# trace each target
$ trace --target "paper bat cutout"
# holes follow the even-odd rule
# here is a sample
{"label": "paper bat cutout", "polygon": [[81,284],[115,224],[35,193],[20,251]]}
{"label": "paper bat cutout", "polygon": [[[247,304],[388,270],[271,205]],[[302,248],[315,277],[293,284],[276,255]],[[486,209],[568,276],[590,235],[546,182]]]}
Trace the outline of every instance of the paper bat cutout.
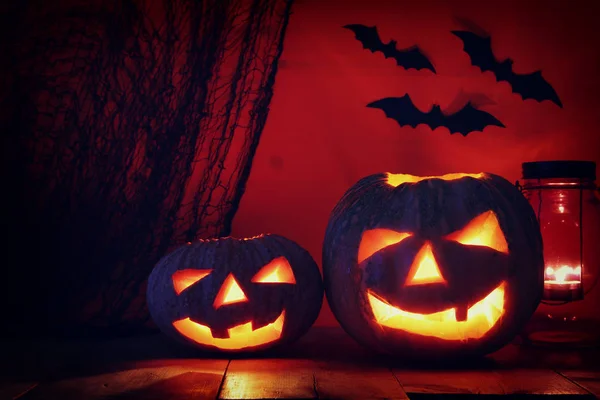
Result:
{"label": "paper bat cutout", "polygon": [[407,70],[413,68],[417,70],[424,69],[428,69],[435,73],[435,69],[427,57],[421,51],[416,45],[406,49],[398,50],[396,47],[397,42],[393,39],[385,45],[382,41],[375,26],[369,27],[359,24],[349,24],[342,27],[350,30],[355,33],[355,38],[362,43],[364,49],[370,50],[372,53],[379,52],[383,53],[385,58],[394,58],[397,64]]}
{"label": "paper bat cutout", "polygon": [[562,108],[562,104],[557,94],[554,89],[541,75],[541,71],[537,71],[529,74],[518,74],[513,71],[512,66],[513,62],[510,58],[500,62],[496,59],[492,51],[491,44],[491,38],[488,36],[482,36],[469,31],[452,31],[452,33],[461,39],[463,43],[465,52],[469,55],[472,65],[480,68],[482,72],[491,71],[495,76],[498,82],[503,81],[508,82],[512,88],[513,92],[519,94],[524,99],[533,99],[539,102],[546,100],[551,101]]}
{"label": "paper bat cutout", "polygon": [[440,105],[434,105],[429,112],[423,112],[414,105],[408,94],[401,97],[393,97],[385,98],[369,103],[367,107],[384,110],[386,117],[396,120],[401,127],[408,125],[414,128],[420,124],[426,124],[433,130],[441,126],[445,127],[450,130],[450,134],[459,133],[464,136],[476,131],[481,131],[488,126],[492,126],[505,127],[502,123],[489,113],[477,109],[469,102],[461,109],[455,113],[446,116],[441,110]]}

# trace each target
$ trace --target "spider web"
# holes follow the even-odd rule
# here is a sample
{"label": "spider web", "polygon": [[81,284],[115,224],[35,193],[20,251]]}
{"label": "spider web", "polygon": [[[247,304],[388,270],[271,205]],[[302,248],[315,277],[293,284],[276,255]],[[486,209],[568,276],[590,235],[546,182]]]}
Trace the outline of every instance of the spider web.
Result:
{"label": "spider web", "polygon": [[0,65],[0,121],[2,128],[3,227],[10,237],[4,244],[2,304],[6,333],[78,335],[132,334],[147,328],[149,320],[144,295],[146,278],[157,260],[175,246],[194,239],[229,235],[267,115],[292,0],[91,0],[38,0],[1,6],[0,49],[4,55]]}

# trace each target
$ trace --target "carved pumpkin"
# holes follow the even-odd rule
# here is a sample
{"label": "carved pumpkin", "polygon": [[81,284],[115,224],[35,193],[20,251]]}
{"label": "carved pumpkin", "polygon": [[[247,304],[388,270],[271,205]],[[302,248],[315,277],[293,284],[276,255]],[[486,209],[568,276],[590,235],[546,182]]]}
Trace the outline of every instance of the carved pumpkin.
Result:
{"label": "carved pumpkin", "polygon": [[541,234],[534,213],[526,200],[512,184],[499,176],[483,174],[453,174],[437,177],[419,177],[401,174],[377,174],[364,178],[350,188],[333,210],[327,229],[323,251],[323,266],[327,298],[334,314],[344,329],[358,341],[381,352],[423,357],[436,357],[480,355],[494,351],[510,341],[528,320],[540,301],[543,287],[543,263]]}
{"label": "carved pumpkin", "polygon": [[277,235],[263,235],[246,239],[224,238],[209,240],[202,240],[183,246],[160,260],[153,270],[148,280],[147,301],[152,319],[164,333],[186,343],[211,351],[256,351],[294,341],[309,329],[318,316],[323,301],[323,284],[318,267],[308,252],[292,241]]}

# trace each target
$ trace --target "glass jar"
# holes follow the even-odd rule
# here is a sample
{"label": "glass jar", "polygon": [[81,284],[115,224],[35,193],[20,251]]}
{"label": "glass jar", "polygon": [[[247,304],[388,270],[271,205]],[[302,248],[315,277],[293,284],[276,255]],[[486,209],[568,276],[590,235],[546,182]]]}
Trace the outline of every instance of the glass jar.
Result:
{"label": "glass jar", "polygon": [[526,344],[541,345],[554,345],[565,347],[597,346],[600,342],[600,290],[598,282],[600,267],[600,195],[595,184],[596,174],[596,163],[586,161],[545,161],[523,163],[522,168],[522,191],[534,209],[539,222],[543,240],[545,269],[543,299],[522,336]]}

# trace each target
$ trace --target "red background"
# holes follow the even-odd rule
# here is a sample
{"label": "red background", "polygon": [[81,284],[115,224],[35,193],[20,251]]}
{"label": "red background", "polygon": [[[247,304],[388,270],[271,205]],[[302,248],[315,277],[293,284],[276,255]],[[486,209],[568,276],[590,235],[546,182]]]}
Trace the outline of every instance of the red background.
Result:
{"label": "red background", "polygon": [[[321,264],[321,246],[330,211],[346,190],[362,176],[385,171],[418,174],[440,174],[448,172],[494,172],[514,181],[519,178],[521,162],[549,159],[587,159],[600,163],[600,136],[597,129],[600,122],[600,45],[596,38],[600,13],[600,2],[570,2],[554,0],[485,2],[481,1],[393,1],[297,0],[290,23],[270,113],[253,166],[247,189],[234,223],[234,236],[248,236],[263,232],[279,233],[296,241],[310,252],[317,262]],[[364,107],[367,103],[387,96],[401,96],[408,92],[416,105],[425,111],[435,102],[445,109],[459,99],[475,98],[483,109],[502,121],[507,128],[490,127],[465,137],[458,134],[450,135],[446,128],[431,129],[425,126],[400,128],[396,122],[385,117],[382,111]],[[511,91],[507,82],[497,83],[490,72],[483,73],[471,65],[460,40],[449,32],[461,28],[454,17],[468,19],[491,33],[493,50],[498,59],[513,58],[515,72],[528,73],[541,69],[545,79],[552,84],[564,105],[563,109],[548,101],[523,100]],[[363,49],[351,31],[341,28],[347,24],[376,25],[383,41],[395,39],[401,49],[417,44],[433,62],[438,73],[402,69],[392,60]],[[316,325],[336,325],[335,320],[326,304]]]}

